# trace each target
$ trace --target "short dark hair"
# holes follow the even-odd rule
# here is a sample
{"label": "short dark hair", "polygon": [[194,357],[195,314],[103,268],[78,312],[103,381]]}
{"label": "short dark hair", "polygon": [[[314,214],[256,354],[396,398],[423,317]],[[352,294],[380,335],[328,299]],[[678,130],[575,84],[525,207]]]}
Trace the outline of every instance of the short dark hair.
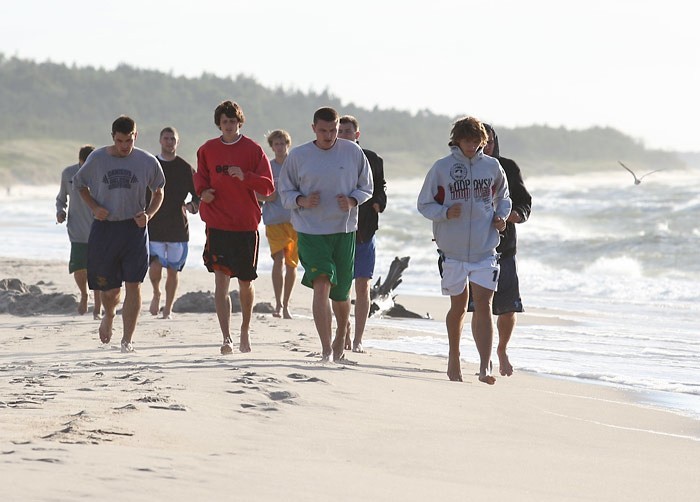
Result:
{"label": "short dark hair", "polygon": [[160,135],[159,138],[163,136],[164,132],[165,134],[166,132],[171,133],[177,137],[179,137],[179,135],[177,131],[174,127],[170,126],[166,126],[160,131]]}
{"label": "short dark hair", "polygon": [[338,112],[334,109],[330,107],[322,107],[317,109],[313,117],[313,123],[316,124],[320,120],[331,122],[336,122],[339,120],[339,116]]}
{"label": "short dark hair", "polygon": [[230,118],[234,118],[242,125],[245,121],[245,117],[242,109],[238,103],[227,100],[221,103],[216,107],[214,115],[214,121],[217,128],[220,124],[221,115],[225,115]]}
{"label": "short dark hair", "polygon": [[88,144],[86,144],[81,147],[79,151],[79,161],[81,162],[85,162],[85,161],[90,154],[91,153],[95,150],[95,146]]}
{"label": "short dark hair", "polygon": [[355,130],[357,133],[360,129],[358,120],[353,116],[351,115],[343,115],[339,120],[340,124],[345,124],[349,123],[353,124],[353,126]]}
{"label": "short dark hair", "polygon": [[113,122],[112,127],[112,135],[117,133],[121,133],[127,135],[134,133],[136,130],[136,126],[135,121],[131,118],[125,115],[121,115]]}

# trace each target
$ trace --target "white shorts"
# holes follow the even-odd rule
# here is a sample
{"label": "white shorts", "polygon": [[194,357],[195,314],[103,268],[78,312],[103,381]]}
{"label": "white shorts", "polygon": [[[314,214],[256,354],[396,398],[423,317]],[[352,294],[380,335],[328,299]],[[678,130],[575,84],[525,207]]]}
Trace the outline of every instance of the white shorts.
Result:
{"label": "white shorts", "polygon": [[453,259],[447,258],[441,261],[441,273],[442,277],[441,286],[443,295],[456,296],[462,294],[469,283],[472,282],[492,291],[496,291],[498,283],[500,269],[498,264],[497,257],[494,255],[476,263],[471,263]]}
{"label": "white shorts", "polygon": [[150,261],[158,259],[162,267],[174,269],[181,271],[184,267],[188,253],[188,242],[165,242],[149,241],[149,248]]}

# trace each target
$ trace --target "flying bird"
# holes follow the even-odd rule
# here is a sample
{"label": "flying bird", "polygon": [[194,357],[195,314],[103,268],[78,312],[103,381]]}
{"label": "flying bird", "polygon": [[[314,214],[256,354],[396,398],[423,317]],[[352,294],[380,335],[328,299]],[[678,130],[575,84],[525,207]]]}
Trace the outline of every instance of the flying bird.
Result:
{"label": "flying bird", "polygon": [[620,161],[618,161],[621,166],[633,175],[635,185],[639,185],[644,177],[645,177],[653,173],[663,170],[663,169],[656,170],[646,173],[638,178],[634,172],[623,163]]}

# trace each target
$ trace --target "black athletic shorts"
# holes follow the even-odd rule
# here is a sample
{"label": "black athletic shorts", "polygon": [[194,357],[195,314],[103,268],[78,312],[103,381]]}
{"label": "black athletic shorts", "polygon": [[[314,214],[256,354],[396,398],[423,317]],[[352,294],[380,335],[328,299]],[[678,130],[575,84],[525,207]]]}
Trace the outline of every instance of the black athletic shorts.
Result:
{"label": "black athletic shorts", "polygon": [[257,231],[227,231],[206,227],[206,242],[203,254],[204,264],[210,273],[218,270],[224,272],[231,277],[235,277],[244,281],[251,281],[257,279],[257,265],[259,246],[259,236]]}

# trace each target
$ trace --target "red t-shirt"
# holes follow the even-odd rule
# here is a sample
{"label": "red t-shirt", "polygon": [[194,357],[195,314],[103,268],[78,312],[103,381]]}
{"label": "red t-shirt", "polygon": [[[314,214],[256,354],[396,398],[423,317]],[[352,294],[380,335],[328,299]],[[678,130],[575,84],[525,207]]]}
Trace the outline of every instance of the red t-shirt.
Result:
{"label": "red t-shirt", "polygon": [[[201,202],[199,212],[202,219],[209,228],[231,231],[256,231],[261,219],[261,209],[256,196],[256,192],[264,196],[271,194],[274,190],[273,178],[269,161],[259,144],[242,135],[234,144],[226,144],[219,138],[209,140],[200,147],[197,153],[198,168],[194,176],[195,191],[200,197],[203,190],[211,188],[215,190],[215,199],[209,203]],[[228,167],[239,166],[244,173],[244,180],[228,175]]]}

